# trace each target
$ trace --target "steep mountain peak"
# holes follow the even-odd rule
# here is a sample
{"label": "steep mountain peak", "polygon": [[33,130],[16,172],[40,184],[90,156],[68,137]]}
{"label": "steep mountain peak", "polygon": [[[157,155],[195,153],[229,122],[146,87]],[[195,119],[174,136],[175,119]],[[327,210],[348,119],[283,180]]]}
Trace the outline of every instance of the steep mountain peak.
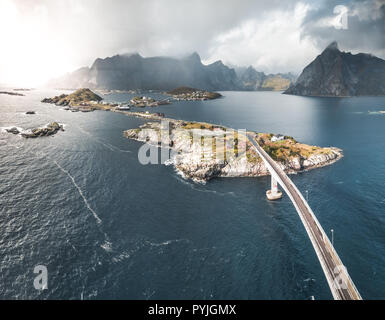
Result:
{"label": "steep mountain peak", "polygon": [[187,59],[193,61],[197,62],[201,62],[201,58],[199,54],[197,52],[193,52],[190,56],[187,57]]}
{"label": "steep mountain peak", "polygon": [[328,50],[335,50],[339,51],[338,43],[335,41],[334,41],[328,45],[324,51],[324,52]]}
{"label": "steep mountain peak", "polygon": [[290,94],[310,96],[349,96],[372,95],[385,95],[385,61],[372,55],[362,54],[353,54],[340,51],[336,42],[334,41],[304,69],[294,85],[289,88],[285,93]]}
{"label": "steep mountain peak", "polygon": [[223,62],[221,61],[223,60],[219,60],[215,61],[215,62],[210,65],[212,66],[224,66]]}

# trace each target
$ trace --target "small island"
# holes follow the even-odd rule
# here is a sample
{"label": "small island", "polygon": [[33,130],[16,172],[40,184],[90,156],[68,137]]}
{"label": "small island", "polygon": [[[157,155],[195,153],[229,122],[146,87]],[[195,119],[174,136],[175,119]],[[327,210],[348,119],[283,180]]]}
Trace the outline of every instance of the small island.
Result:
{"label": "small island", "polygon": [[68,95],[64,94],[50,98],[45,98],[40,102],[54,104],[60,106],[66,107],[67,110],[76,111],[89,112],[94,110],[98,108],[99,109],[105,108],[105,104],[100,104],[102,98],[87,88],[82,88],[84,89],[79,89],[72,93]]}
{"label": "small island", "polygon": [[216,92],[211,92],[203,90],[187,87],[180,87],[167,92],[166,93],[166,94],[172,96],[174,100],[181,101],[179,100],[194,101],[203,101],[216,99],[222,97],[222,95]]}
{"label": "small island", "polygon": [[10,128],[5,130],[9,133],[16,135],[20,134],[23,137],[28,139],[29,138],[35,138],[47,136],[51,136],[55,134],[60,130],[60,131],[64,131],[63,125],[60,125],[60,124],[56,122],[52,122],[44,127],[32,129],[30,130],[21,130],[15,127]]}
{"label": "small island", "polygon": [[[131,129],[124,132],[126,138],[172,149],[174,155],[168,163],[172,163],[178,172],[187,178],[199,182],[204,182],[216,177],[253,177],[269,175],[268,170],[262,160],[258,155],[249,141],[232,129],[207,123],[197,122],[188,122],[180,120],[168,119],[168,128],[164,129],[160,122],[149,122],[135,129]],[[288,173],[294,173],[328,165],[340,159],[343,155],[342,150],[333,147],[325,148],[303,144],[298,142],[292,137],[267,133],[259,133],[251,132],[266,152]]]}
{"label": "small island", "polygon": [[0,94],[15,96],[24,96],[24,94],[16,93],[16,92],[0,91]]}

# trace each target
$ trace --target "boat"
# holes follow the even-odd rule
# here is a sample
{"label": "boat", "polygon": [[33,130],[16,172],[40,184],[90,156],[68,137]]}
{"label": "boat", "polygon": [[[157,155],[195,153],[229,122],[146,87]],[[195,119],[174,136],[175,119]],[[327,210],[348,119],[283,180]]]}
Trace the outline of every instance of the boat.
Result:
{"label": "boat", "polygon": [[120,105],[122,106],[118,106],[117,109],[120,110],[130,110],[131,109],[130,106],[126,105]]}

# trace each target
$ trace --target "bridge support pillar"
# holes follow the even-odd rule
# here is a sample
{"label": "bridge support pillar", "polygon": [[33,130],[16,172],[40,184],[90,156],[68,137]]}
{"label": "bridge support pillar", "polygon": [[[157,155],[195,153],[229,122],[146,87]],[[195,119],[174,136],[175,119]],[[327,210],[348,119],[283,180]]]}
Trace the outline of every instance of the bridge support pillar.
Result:
{"label": "bridge support pillar", "polygon": [[271,190],[268,190],[266,193],[268,200],[272,201],[277,200],[282,198],[282,193],[278,188],[278,183],[276,179],[271,174]]}

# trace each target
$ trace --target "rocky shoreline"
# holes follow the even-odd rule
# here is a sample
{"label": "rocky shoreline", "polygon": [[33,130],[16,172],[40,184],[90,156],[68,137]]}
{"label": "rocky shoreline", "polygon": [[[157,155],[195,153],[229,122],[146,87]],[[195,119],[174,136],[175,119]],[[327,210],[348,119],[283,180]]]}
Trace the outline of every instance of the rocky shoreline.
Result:
{"label": "rocky shoreline", "polygon": [[[172,164],[179,173],[186,178],[199,182],[204,182],[217,177],[254,177],[270,175],[264,163],[247,140],[242,138],[242,136],[232,129],[205,123],[180,121],[180,120],[167,119],[167,129],[163,129],[165,122],[149,122],[135,129],[131,129],[124,132],[126,138],[147,143],[153,145],[172,149],[172,156],[165,164]],[[329,165],[344,157],[341,149],[335,148],[322,148],[299,143],[291,137],[284,137],[278,141],[273,139],[282,136],[270,134],[253,132],[258,142],[265,150],[281,167],[284,171],[291,174]],[[219,146],[225,146],[224,151],[217,151]]]}

